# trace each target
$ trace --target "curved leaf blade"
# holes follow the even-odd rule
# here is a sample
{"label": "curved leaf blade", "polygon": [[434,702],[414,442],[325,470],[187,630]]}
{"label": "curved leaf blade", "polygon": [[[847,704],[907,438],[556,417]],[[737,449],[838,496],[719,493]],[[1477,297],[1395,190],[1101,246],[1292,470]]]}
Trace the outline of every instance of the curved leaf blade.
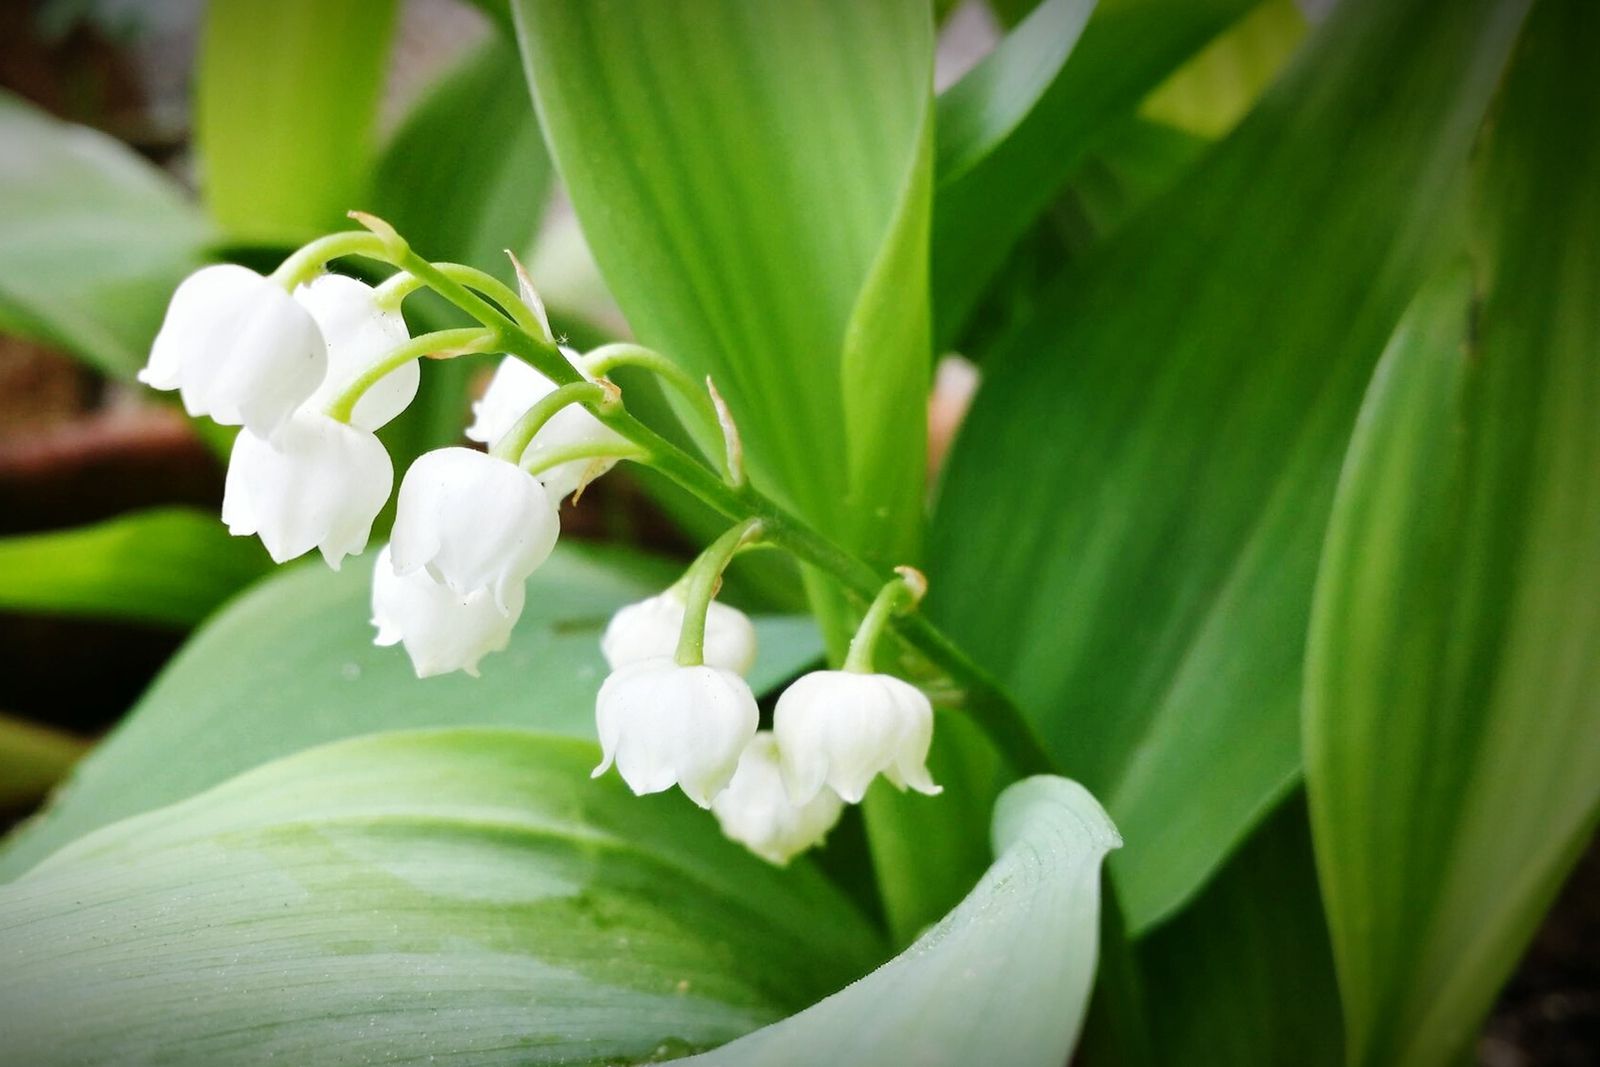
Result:
{"label": "curved leaf blade", "polygon": [[1600,121],[1591,60],[1600,44],[1600,14],[1591,5],[1550,3],[1532,13],[1488,140],[1475,208],[1477,279],[1455,272],[1418,301],[1372,389],[1346,463],[1319,577],[1307,666],[1305,716],[1307,771],[1319,863],[1345,1002],[1350,1064],[1426,1067],[1457,1062],[1600,817],[1600,514],[1600,319],[1599,208],[1592,193],[1600,173]]}
{"label": "curved leaf blade", "polygon": [[94,130],[56,120],[9,93],[0,91],[0,143],[8,147],[0,160],[0,319],[6,328],[61,347],[109,374],[130,378],[143,365],[171,293],[180,278],[198,267],[213,233],[200,212],[187,202],[179,186],[119,142]]}
{"label": "curved leaf blade", "polygon": [[1016,1067],[1053,1067],[1067,1061],[1080,1029],[1093,978],[1097,951],[1102,859],[1122,842],[1100,805],[1077,783],[1054,777],[1036,777],[1014,784],[1000,796],[993,818],[995,863],[964,901],[911,947],[860,981],[801,1013],[687,1062],[702,1067],[781,1065],[815,1062],[857,1067],[894,1063],[939,1067],[992,1063]]}
{"label": "curved leaf blade", "polygon": [[1428,0],[1351,0],[1339,6],[1254,114],[1167,194],[1065,274],[1030,327],[995,361],[953,450],[931,536],[929,608],[971,652],[998,674],[1039,723],[1065,769],[1102,795],[1130,846],[1112,861],[1132,931],[1150,927],[1194,892],[1249,829],[1293,787],[1299,772],[1300,666],[1316,564],[1343,449],[1373,365],[1396,320],[1438,256],[1437,242],[1464,187],[1468,154],[1527,5],[1481,0],[1443,10]]}
{"label": "curved leaf blade", "polygon": [[181,804],[110,827],[75,844],[0,892],[0,940],[8,965],[0,979],[0,1021],[11,1057],[34,1064],[101,1062],[226,1063],[420,1062],[454,1055],[480,1063],[617,1063],[716,1045],[814,999],[871,965],[877,938],[830,883],[804,864],[782,873],[721,838],[709,816],[675,797],[635,798],[616,780],[590,781],[597,750],[590,743],[523,732],[480,730],[379,735],[315,749],[253,771]]}
{"label": "curved leaf blade", "polygon": [[[313,562],[262,583],[222,613],[191,640],[119,728],[81,763],[48,810],[9,839],[0,858],[0,878],[13,877],[58,847],[113,820],[179,801],[254,766],[321,743],[381,730],[469,725],[519,726],[584,738],[593,736],[593,700],[606,671],[597,642],[614,609],[660,591],[677,576],[672,563],[628,551],[595,549],[563,544],[529,582],[526,608],[507,650],[484,660],[478,680],[459,674],[418,681],[400,649],[373,647],[369,614],[370,564],[367,558],[349,561],[337,575]],[[750,679],[759,693],[821,656],[821,642],[810,620],[781,617],[757,619],[761,655]]]}

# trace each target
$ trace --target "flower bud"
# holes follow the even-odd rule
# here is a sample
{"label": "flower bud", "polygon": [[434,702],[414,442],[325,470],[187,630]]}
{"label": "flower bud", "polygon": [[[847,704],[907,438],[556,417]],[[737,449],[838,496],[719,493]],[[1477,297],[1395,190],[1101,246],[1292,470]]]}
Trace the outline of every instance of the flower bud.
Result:
{"label": "flower bud", "polygon": [[596,703],[596,725],[604,757],[593,773],[597,778],[613,764],[636,795],[662,792],[676,783],[689,798],[703,808],[729,783],[744,749],[756,731],[759,715],[754,695],[743,679],[733,672],[709,666],[684,667],[665,657],[631,663],[612,673],[601,686]]}
{"label": "flower bud", "polygon": [[179,389],[185,409],[192,415],[207,415],[223,425],[242,425],[261,437],[271,436],[318,387],[324,377],[328,361],[326,345],[313,316],[275,282],[239,265],[219,265],[202,268],[185,279],[174,293],[146,367],[138,373],[139,380],[159,390]]}
{"label": "flower bud", "polygon": [[860,803],[874,777],[881,772],[898,789],[909,787],[932,796],[939,792],[925,765],[933,728],[931,703],[919,689],[891,675],[818,670],[801,677],[780,695],[774,714],[774,730],[780,751],[783,777],[794,803],[806,803],[826,785],[849,803]]}
{"label": "flower bud", "polygon": [[515,591],[551,552],[559,533],[558,514],[536,480],[512,463],[466,448],[450,447],[427,452],[410,467],[401,483],[391,543],[394,570],[404,576],[424,567],[432,578],[463,594],[488,587],[501,611],[508,611]]}
{"label": "flower bud", "polygon": [[222,518],[234,535],[258,534],[274,561],[282,563],[317,547],[335,570],[345,555],[364,551],[373,521],[389,497],[393,481],[392,464],[383,446],[372,434],[320,414],[301,412],[289,419],[269,441],[246,428],[236,437],[226,476]]}
{"label": "flower bud", "polygon": [[820,843],[839,818],[844,804],[832,790],[824,788],[803,805],[792,804],[781,776],[777,740],[770,731],[758,731],[740,758],[732,780],[712,801],[712,809],[725,835],[772,863],[784,867],[793,856]]}
{"label": "flower bud", "polygon": [[[375,289],[356,279],[336,274],[325,274],[296,289],[292,297],[313,316],[327,345],[328,365],[324,379],[305,407],[321,412],[370,367],[409,339],[409,333],[401,311],[379,308],[374,299]],[[361,395],[351,414],[351,424],[373,432],[400,414],[416,396],[420,381],[420,362],[412,359],[384,376]]]}
{"label": "flower bud", "polygon": [[[473,404],[474,421],[466,432],[468,438],[491,446],[511,430],[533,405],[556,388],[552,383],[533,367],[516,357],[506,357],[499,365],[482,398]],[[535,435],[519,459],[526,464],[539,452],[585,444],[622,444],[624,439],[596,419],[588,409],[576,403],[560,410]],[[613,467],[614,459],[580,459],[562,463],[537,475],[556,503]],[[577,353],[563,347],[562,352],[569,360],[576,361]]]}
{"label": "flower bud", "polygon": [[482,656],[504,649],[525,603],[525,586],[517,585],[509,591],[507,609],[503,611],[486,588],[462,594],[435,580],[423,569],[401,576],[394,571],[390,549],[386,546],[376,560],[371,597],[372,623],[379,630],[373,642],[380,647],[403,643],[419,679],[460,670],[476,677]]}
{"label": "flower bud", "polygon": [[[601,639],[602,651],[613,670],[643,659],[672,657],[676,650],[686,611],[685,601],[675,588],[661,594],[623,607],[614,614]],[[713,600],[708,607],[702,655],[706,664],[746,675],[756,658],[757,640],[754,626],[744,612]]]}

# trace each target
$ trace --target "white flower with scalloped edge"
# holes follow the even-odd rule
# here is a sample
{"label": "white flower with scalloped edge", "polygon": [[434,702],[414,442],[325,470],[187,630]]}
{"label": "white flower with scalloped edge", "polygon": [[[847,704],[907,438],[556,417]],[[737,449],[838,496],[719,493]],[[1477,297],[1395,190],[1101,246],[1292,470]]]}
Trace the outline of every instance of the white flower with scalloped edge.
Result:
{"label": "white flower with scalloped edge", "polygon": [[328,362],[326,343],[311,313],[274,281],[239,265],[217,265],[203,268],[187,277],[174,292],[145,368],[138,373],[139,380],[159,390],[178,390],[189,415],[207,415],[220,424],[244,426],[261,437],[271,437],[316,390],[324,378]]}
{"label": "white flower with scalloped edge", "polygon": [[559,535],[559,521],[555,507],[535,479],[510,462],[463,447],[449,447],[428,452],[414,462],[402,480],[391,542],[394,569],[402,576],[424,568],[431,577],[463,595],[487,588],[502,611],[508,610],[514,592],[549,555]]}
{"label": "white flower with scalloped edge", "polygon": [[364,551],[374,519],[388,499],[393,482],[392,462],[380,442],[370,433],[319,414],[300,412],[284,423],[270,440],[245,429],[235,439],[226,476],[222,518],[233,535],[258,534],[274,560],[280,564],[317,548],[336,571],[344,557]]}
{"label": "white flower with scalloped edge", "polygon": [[[465,433],[469,439],[491,446],[509,432],[533,405],[556,388],[544,375],[519,358],[509,356],[502,360],[481,398],[473,404],[474,421]],[[583,405],[568,405],[551,418],[534,436],[520,458],[526,465],[540,454],[571,446],[625,444],[623,438],[600,422]],[[581,459],[564,462],[537,475],[554,502],[560,501],[608,471],[616,461],[605,459]],[[577,365],[579,357],[572,349],[562,348],[562,354]]]}
{"label": "white flower with scalloped edge", "polygon": [[379,630],[373,642],[380,647],[403,644],[419,679],[460,670],[476,678],[480,661],[485,655],[505,649],[525,602],[525,588],[519,585],[511,591],[504,611],[486,588],[462,594],[433,579],[424,569],[402,576],[395,572],[389,547],[383,548],[376,561],[371,594],[372,624]]}
{"label": "white flower with scalloped edge", "polygon": [[757,728],[759,716],[756,701],[747,683],[734,672],[710,666],[682,666],[666,657],[630,663],[608,676],[596,700],[596,726],[604,757],[592,774],[597,778],[614,764],[623,778],[637,796],[661,792],[676,785],[699,806],[706,809],[734,775],[740,757]]}
{"label": "white flower with scalloped edge", "polygon": [[849,803],[860,803],[873,779],[880,773],[899,789],[911,788],[930,796],[939,793],[925,765],[932,737],[933,721],[931,702],[918,688],[891,675],[819,670],[800,677],[780,695],[774,711],[774,731],[778,742],[784,779],[794,803],[806,803],[826,785]]}
{"label": "white flower with scalloped edge", "polygon": [[[327,345],[328,361],[326,375],[304,407],[321,412],[369,368],[411,338],[400,310],[379,308],[373,288],[355,278],[327,273],[296,289],[292,297],[313,316]],[[409,360],[368,387],[356,402],[349,421],[359,428],[375,431],[403,412],[417,394],[421,374],[419,360]]]}
{"label": "white flower with scalloped edge", "polygon": [[793,804],[781,776],[779,749],[775,736],[770,731],[758,731],[746,748],[727,787],[713,798],[712,809],[725,835],[771,863],[784,867],[797,854],[821,843],[840,817],[844,802],[830,789],[824,788],[803,805]]}
{"label": "white flower with scalloped edge", "polygon": [[[614,614],[601,638],[601,648],[612,670],[640,660],[673,656],[677,647],[687,608],[682,594],[674,588],[642,601],[624,606]],[[708,607],[703,644],[703,659],[707,664],[746,675],[754,662],[757,650],[756,632],[749,618],[736,608],[712,600]]]}

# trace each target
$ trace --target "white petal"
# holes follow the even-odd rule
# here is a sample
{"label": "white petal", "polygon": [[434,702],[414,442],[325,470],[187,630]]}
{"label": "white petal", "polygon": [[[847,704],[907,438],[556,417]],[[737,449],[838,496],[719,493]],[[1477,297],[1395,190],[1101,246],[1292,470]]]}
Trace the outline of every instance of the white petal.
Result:
{"label": "white petal", "polygon": [[513,464],[470,449],[455,447],[432,451],[419,458],[407,472],[401,485],[391,545],[396,570],[403,575],[424,567],[436,579],[463,593],[489,587],[504,610],[511,589],[518,586],[547,558],[559,535],[558,515],[537,481]]}
{"label": "white petal", "polygon": [[537,401],[554,390],[555,386],[533,367],[518,357],[506,356],[499,364],[482,397],[471,405],[475,419],[465,432],[468,439],[491,446],[504,436]]}
{"label": "white petal", "polygon": [[800,678],[779,697],[774,714],[774,728],[781,754],[782,774],[795,803],[805,803],[826,784],[848,803],[859,803],[877,774],[888,772],[891,782],[902,788],[909,782],[924,792],[937,792],[923,765],[932,731],[931,705],[921,691],[894,676],[836,671],[815,671]]}
{"label": "white petal", "polygon": [[604,756],[596,775],[614,763],[629,787],[638,795],[660,792],[675,784],[696,803],[705,808],[733,775],[742,751],[757,729],[758,709],[748,685],[734,673],[707,666],[683,667],[665,658],[635,662],[613,673],[602,686],[596,702],[596,722]]}
{"label": "white petal", "polygon": [[[410,339],[403,315],[397,310],[379,309],[374,300],[375,289],[356,279],[336,274],[325,274],[296,289],[292,297],[312,315],[328,347],[327,375],[305,406],[320,412],[370,367]],[[412,360],[393,370],[366,390],[354,406],[351,422],[362,429],[377,430],[402,412],[416,396],[420,381],[420,361]]]}
{"label": "white petal", "polygon": [[838,795],[825,788],[803,806],[792,804],[781,776],[779,750],[775,736],[767,731],[758,731],[745,750],[731,781],[712,801],[712,809],[725,835],[743,844],[759,856],[779,866],[786,865],[793,856],[821,842],[840,817],[843,805]]}
{"label": "white petal", "polygon": [[327,367],[326,346],[312,316],[272,280],[235,264],[207,267],[189,276],[175,291],[141,380],[159,389],[179,388],[186,411],[193,415],[208,415],[224,425],[244,425],[260,436],[270,436],[319,387]]}
{"label": "white petal", "polygon": [[[674,656],[685,616],[685,604],[680,594],[674,589],[622,608],[614,615],[601,639],[602,652],[613,669],[638,660]],[[757,638],[754,626],[744,612],[713,600],[708,609],[703,650],[705,663],[744,675],[753,665],[757,650]]]}
{"label": "white petal", "polygon": [[388,498],[393,483],[392,467],[386,451],[373,435],[321,415],[300,412],[283,425],[270,441],[246,429],[240,432],[234,444],[226,478],[222,515],[232,534],[258,534],[274,560],[281,563],[318,547],[336,570],[344,556],[364,550],[372,522]]}
{"label": "white petal", "polygon": [[476,677],[479,660],[486,654],[504,649],[524,605],[525,587],[517,586],[510,598],[509,611],[503,613],[488,590],[479,590],[463,595],[434,580],[422,569],[407,575],[395,574],[389,547],[384,547],[375,564],[372,592],[372,623],[379,631],[373,642],[383,647],[402,642],[420,679],[461,669]]}

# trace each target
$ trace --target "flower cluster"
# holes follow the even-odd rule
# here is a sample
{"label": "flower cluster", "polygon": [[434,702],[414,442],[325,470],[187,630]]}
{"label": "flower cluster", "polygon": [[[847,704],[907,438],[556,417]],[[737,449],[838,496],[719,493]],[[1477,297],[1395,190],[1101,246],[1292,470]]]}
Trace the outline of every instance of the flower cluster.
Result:
{"label": "flower cluster", "polygon": [[658,793],[677,785],[695,804],[712,809],[726,835],[773,863],[785,864],[796,854],[819,843],[839,819],[845,803],[859,803],[879,774],[897,788],[939,793],[925,765],[934,727],[931,703],[919,689],[893,676],[856,669],[812,671],[794,682],[778,697],[772,730],[760,730],[757,702],[743,676],[755,660],[755,628],[740,611],[714,601],[704,604],[703,662],[687,662],[676,652],[692,610],[681,585],[618,611],[607,628],[601,647],[612,669],[597,697],[596,722],[603,753],[596,777],[614,765],[636,795]]}
{"label": "flower cluster", "polygon": [[[292,289],[238,265],[203,267],[176,290],[141,380],[158,389],[177,390],[188,412],[241,428],[230,455],[222,515],[232,533],[258,536],[278,563],[318,549],[332,568],[365,549],[374,520],[390,498],[394,478],[391,459],[374,432],[403,412],[417,394],[421,369],[402,315],[373,288],[353,278],[327,273]],[[458,446],[423,454],[407,471],[400,485],[391,542],[376,558],[371,609],[379,645],[403,644],[421,678],[461,669],[474,675],[483,655],[504,648],[524,603],[524,582],[550,554],[559,533],[558,502],[610,465],[603,459],[560,464],[536,476],[525,469],[526,459],[573,446],[621,441],[588,411],[577,406],[564,409],[532,435],[521,462]],[[480,401],[468,437],[493,444],[512,431],[524,411],[556,387],[526,363],[507,356]]]}
{"label": "flower cluster", "polygon": [[[876,636],[909,589],[914,604],[921,587],[896,579],[868,611],[843,670],[807,673],[782,693],[767,731],[746,677],[756,658],[756,632],[746,615],[713,599],[725,566],[742,547],[759,539],[760,522],[750,521],[719,538],[671,589],[615,613],[600,642],[612,672],[598,691],[595,712],[602,757],[596,777],[612,768],[641,796],[677,787],[696,804],[712,810],[726,834],[777,865],[817,843],[880,774],[896,788],[938,793],[925,765],[933,728],[932,704],[916,686],[870,669]],[[274,560],[283,562],[317,549],[331,568],[362,552],[395,484],[392,460],[375,432],[402,413],[418,394],[421,357],[492,351],[504,334],[492,327],[411,337],[397,305],[418,281],[405,274],[377,289],[351,277],[295,270],[268,277],[236,265],[198,270],[177,288],[140,380],[158,389],[177,390],[187,411],[240,429],[230,456],[221,515],[233,534],[259,536]],[[544,363],[571,384],[559,385],[521,358],[505,356],[475,408],[465,436],[490,448],[444,447],[418,457],[400,481],[390,542],[376,555],[371,597],[375,644],[404,646],[419,677],[476,669],[484,655],[505,648],[526,600],[526,581],[551,553],[560,533],[559,504],[622,459],[650,456],[601,420],[621,402],[602,374],[636,345],[591,354],[592,374],[577,354],[561,349],[573,372]],[[510,318],[549,330],[526,283],[520,301],[507,290],[495,294]],[[727,439],[730,485],[740,478],[737,437],[720,407],[714,415]],[[641,363],[693,389],[693,383],[654,354],[633,352]],[[439,352],[446,334],[467,347]],[[499,284],[480,274],[479,288]]]}

